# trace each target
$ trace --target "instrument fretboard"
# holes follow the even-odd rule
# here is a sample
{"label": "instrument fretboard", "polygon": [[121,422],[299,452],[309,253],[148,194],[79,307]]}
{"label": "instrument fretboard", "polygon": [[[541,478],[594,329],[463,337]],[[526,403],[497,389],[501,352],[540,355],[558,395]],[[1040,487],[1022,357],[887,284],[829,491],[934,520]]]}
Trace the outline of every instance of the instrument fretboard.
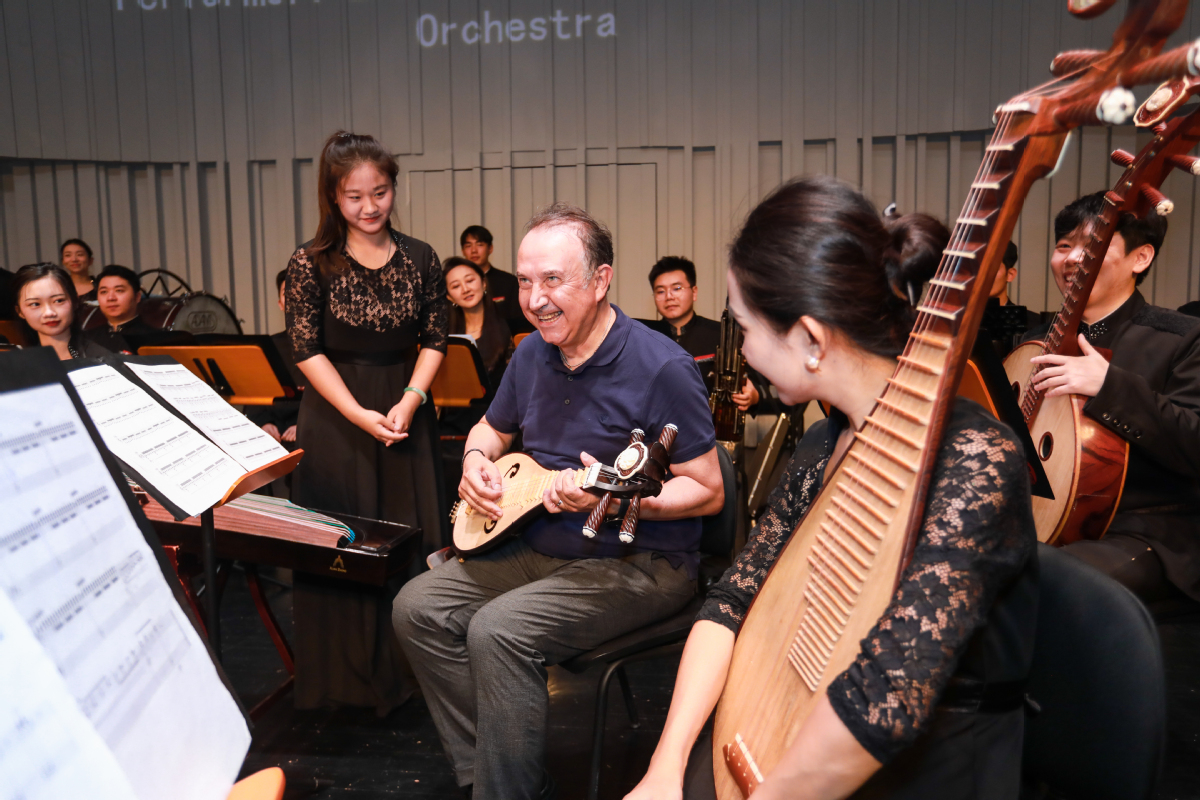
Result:
{"label": "instrument fretboard", "polygon": [[921,474],[928,443],[940,440],[939,402],[945,405],[943,383],[962,369],[969,346],[955,337],[969,311],[980,315],[987,294],[973,289],[1024,147],[1024,140],[1006,141],[1005,132],[1010,115],[1003,113],[934,278],[928,282],[918,305],[918,316],[897,368],[847,453],[816,537],[808,557],[813,574],[805,589],[806,608],[788,658],[811,691],[816,691],[869,578],[881,542],[912,482]]}

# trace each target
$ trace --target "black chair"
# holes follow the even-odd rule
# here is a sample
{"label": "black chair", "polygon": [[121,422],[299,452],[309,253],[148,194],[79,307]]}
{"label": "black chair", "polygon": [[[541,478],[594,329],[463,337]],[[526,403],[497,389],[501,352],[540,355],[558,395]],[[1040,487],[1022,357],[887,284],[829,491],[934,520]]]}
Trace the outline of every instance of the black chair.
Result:
{"label": "black chair", "polygon": [[1113,580],[1061,550],[1039,544],[1040,588],[1037,636],[1027,695],[1041,710],[1027,718],[1023,758],[1023,775],[1033,794],[1092,800],[1138,800],[1151,797],[1162,765],[1166,724],[1164,673],[1158,633],[1149,612],[1132,593]]}
{"label": "black chair", "polygon": [[[565,661],[560,666],[574,673],[581,673],[603,663],[606,667],[599,682],[595,708],[591,772],[588,790],[588,800],[597,799],[599,783],[609,687],[614,674],[618,678],[632,727],[637,728],[640,724],[624,665],[628,663],[656,658],[681,652],[704,599],[701,590],[683,609],[673,616],[609,641],[592,650]],[[723,447],[718,446],[717,450],[724,487],[724,505],[721,511],[704,519],[700,550],[703,557],[701,575],[714,574],[718,577],[728,563],[736,532],[737,488],[736,472],[731,457]]]}

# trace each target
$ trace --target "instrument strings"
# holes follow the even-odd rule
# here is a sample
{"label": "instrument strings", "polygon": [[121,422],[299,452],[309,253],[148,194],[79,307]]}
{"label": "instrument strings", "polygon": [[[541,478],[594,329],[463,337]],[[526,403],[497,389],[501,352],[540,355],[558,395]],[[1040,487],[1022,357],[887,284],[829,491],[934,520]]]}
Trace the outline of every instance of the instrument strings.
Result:
{"label": "instrument strings", "polygon": [[[923,346],[917,335],[928,333],[934,323],[931,315],[919,309],[931,303],[940,305],[948,296],[948,288],[936,285],[926,287],[918,308],[917,319],[904,351],[904,356],[912,357],[917,355],[916,349]],[[935,277],[952,282],[962,262],[962,256],[944,255]],[[880,447],[868,440],[858,438],[866,452],[863,456],[870,459],[869,468],[883,469],[884,462],[888,459]],[[969,226],[960,222],[955,225],[946,250],[957,250],[969,241]],[[903,415],[887,405],[879,404],[873,410],[870,416],[880,418],[887,423],[896,423],[902,421]],[[980,208],[982,201],[981,190],[972,187],[962,213],[962,217],[969,217]],[[991,142],[1002,141],[1008,130],[1011,117],[1010,112],[1001,112],[997,128],[991,138]],[[990,175],[995,166],[996,158],[994,151],[986,150],[977,176]],[[871,489],[854,473],[844,476],[853,485]],[[898,376],[907,373],[913,369],[902,362],[896,372]]]}
{"label": "instrument strings", "polygon": [[[503,508],[522,505],[532,500],[534,496],[539,496],[559,472],[549,471],[542,475],[510,482],[503,483],[502,495],[497,505]],[[571,470],[574,481],[578,485],[586,471],[585,469]],[[466,506],[465,513],[475,513],[471,506]],[[531,488],[541,486],[534,492],[528,492]]]}

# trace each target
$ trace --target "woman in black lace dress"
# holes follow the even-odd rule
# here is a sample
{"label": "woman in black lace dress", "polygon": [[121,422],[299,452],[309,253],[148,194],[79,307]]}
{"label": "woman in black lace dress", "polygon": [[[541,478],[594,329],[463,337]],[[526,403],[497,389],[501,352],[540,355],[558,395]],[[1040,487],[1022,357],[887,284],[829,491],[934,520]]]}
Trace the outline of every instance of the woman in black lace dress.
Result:
{"label": "woman in black lace dress", "polygon": [[[396,231],[390,223],[398,165],[394,158],[371,136],[339,132],[326,141],[318,171],[319,224],[315,238],[292,254],[286,277],[286,317],[296,361],[309,383],[299,410],[297,438],[307,452],[293,476],[292,500],[300,505],[421,527],[423,555],[447,544],[447,509],[441,476],[436,416],[427,394],[446,350],[448,304],[440,263],[431,246]],[[390,623],[391,600],[398,586],[380,595],[296,574],[293,605],[295,618],[296,706],[306,708],[335,703],[374,706],[382,713],[404,701],[412,690],[401,669],[402,657]]]}
{"label": "woman in black lace dress", "polygon": [[[1028,670],[1036,612],[1035,539],[1026,470],[1013,432],[968,401],[958,400],[940,450],[914,555],[886,612],[863,641],[854,664],[836,678],[785,754],[754,794],[754,798],[1015,798],[1018,793],[1023,716],[1020,688]],[[931,236],[927,218],[883,221],[860,193],[828,178],[790,182],[762,202],[750,215],[731,249],[729,307],[745,331],[744,356],[774,384],[786,404],[822,399],[834,407],[829,419],[808,430],[745,549],[707,598],[685,648],[665,729],[646,776],[628,799],[713,797],[711,741],[695,741],[721,694],[738,630],[764,578],[892,375],[913,321],[906,283],[939,257],[947,237]]]}

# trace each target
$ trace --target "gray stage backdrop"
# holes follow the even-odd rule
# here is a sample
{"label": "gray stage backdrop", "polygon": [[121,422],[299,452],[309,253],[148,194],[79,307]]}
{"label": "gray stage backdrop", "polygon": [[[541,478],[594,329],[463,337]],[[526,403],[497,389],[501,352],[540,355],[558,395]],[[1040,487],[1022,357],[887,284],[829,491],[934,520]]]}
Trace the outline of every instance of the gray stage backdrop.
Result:
{"label": "gray stage backdrop", "polygon": [[[98,265],[116,261],[139,270],[166,268],[231,301],[250,331],[278,329],[272,277],[315,228],[315,158],[326,135],[341,127],[374,134],[400,156],[399,212],[403,230],[430,242],[443,258],[457,251],[457,232],[472,222],[487,225],[498,238],[494,264],[511,270],[522,225],[536,207],[558,198],[584,205],[613,228],[617,244],[615,298],[629,314],[653,314],[645,273],[659,255],[691,256],[698,265],[701,314],[716,315],[724,302],[725,246],[750,205],[788,176],[826,172],[861,186],[874,201],[954,219],[980,161],[994,105],[1045,78],[1053,54],[1066,48],[1107,46],[1125,3],[1092,23],[1071,19],[1062,0],[441,0],[2,0],[0,47],[0,232],[6,266],[56,258],[59,241],[80,235],[96,248]],[[1135,151],[1143,137],[1131,128],[1090,129],[1075,143],[1059,176],[1034,188],[1021,221],[1018,300],[1036,309],[1057,306],[1059,297],[1046,271],[1052,213],[1080,193],[1105,188],[1117,173],[1106,159],[1114,145]],[[1195,235],[1200,209],[1191,177],[1175,175],[1165,189],[1177,204],[1166,248],[1144,288],[1155,303],[1174,307],[1200,294]],[[1200,35],[1191,13],[1172,44]]]}

